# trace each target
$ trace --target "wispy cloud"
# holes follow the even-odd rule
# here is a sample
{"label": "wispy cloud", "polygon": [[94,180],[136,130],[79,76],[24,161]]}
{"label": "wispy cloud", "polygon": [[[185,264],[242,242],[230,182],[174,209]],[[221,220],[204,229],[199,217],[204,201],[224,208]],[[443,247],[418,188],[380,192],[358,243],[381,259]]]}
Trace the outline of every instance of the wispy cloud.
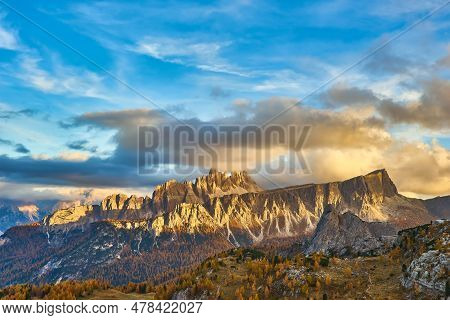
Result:
{"label": "wispy cloud", "polygon": [[4,14],[3,16],[0,12],[0,49],[13,50],[19,50],[20,48],[20,43],[18,35],[16,30],[13,29],[6,26],[3,20]]}
{"label": "wispy cloud", "polygon": [[[88,4],[80,3],[73,4],[70,8],[70,11],[76,13],[76,18],[85,23],[90,23],[106,27],[127,25],[131,22],[141,24],[149,18],[152,20],[159,19],[163,19],[180,22],[204,22],[219,17],[224,17],[236,20],[247,20],[249,16],[254,11],[267,6],[265,1],[239,0],[233,1],[211,1],[208,3],[202,3],[186,1],[180,2],[164,2],[164,6],[158,1],[145,1],[145,6],[141,3],[137,3],[114,1],[92,1]],[[55,11],[49,13],[55,14]]]}
{"label": "wispy cloud", "polygon": [[107,95],[102,92],[103,78],[93,72],[83,69],[79,69],[64,65],[55,59],[50,61],[51,65],[46,68],[41,66],[42,59],[38,56],[27,54],[21,54],[18,65],[19,70],[14,73],[15,77],[20,79],[26,83],[24,84],[46,93],[59,94],[69,94],[75,96],[104,99],[108,99]]}
{"label": "wispy cloud", "polygon": [[248,76],[245,72],[236,66],[232,65],[220,56],[220,51],[226,47],[231,45],[231,42],[201,42],[187,39],[164,37],[146,37],[138,42],[135,46],[131,47],[131,51],[146,55],[165,62],[173,63],[197,68],[201,70],[215,72],[231,74],[241,76]]}
{"label": "wispy cloud", "polygon": [[296,72],[292,70],[288,69],[283,69],[281,70],[276,70],[272,72],[264,72],[264,79],[261,81],[256,83],[252,86],[252,90],[259,92],[271,92],[276,94],[280,92],[287,93],[294,96],[300,96],[314,89],[315,87],[314,85],[317,80],[312,79],[304,74]]}

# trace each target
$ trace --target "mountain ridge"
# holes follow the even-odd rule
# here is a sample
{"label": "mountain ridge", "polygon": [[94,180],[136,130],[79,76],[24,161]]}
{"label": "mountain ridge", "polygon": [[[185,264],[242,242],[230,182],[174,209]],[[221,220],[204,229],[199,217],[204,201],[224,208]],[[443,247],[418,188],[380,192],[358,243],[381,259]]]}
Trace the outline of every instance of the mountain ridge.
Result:
{"label": "mountain ridge", "polygon": [[[402,201],[402,207],[418,207],[424,215],[428,211],[425,206],[418,203],[411,203],[409,199],[398,194],[396,187],[385,170],[381,169],[340,182],[333,182],[321,184],[310,184],[270,190],[263,190],[250,178],[246,172],[234,172],[228,175],[212,169],[207,176],[199,177],[193,182],[188,181],[182,182],[170,180],[156,188],[151,197],[141,197],[121,195],[112,195],[104,199],[100,205],[86,205],[60,210],[45,218],[43,223],[49,226],[58,224],[63,225],[80,221],[81,224],[106,219],[118,219],[129,220],[150,219],[164,215],[168,215],[176,209],[179,211],[179,204],[202,204],[196,207],[200,210],[206,209],[213,216],[220,215],[225,216],[231,214],[228,209],[231,203],[240,203],[241,207],[256,205],[259,200],[249,194],[258,194],[258,197],[272,202],[275,210],[279,210],[280,201],[276,200],[278,194],[292,193],[296,197],[301,197],[305,208],[295,208],[296,211],[304,211],[307,225],[311,228],[311,224],[317,223],[325,204],[330,203],[335,204],[340,212],[347,210],[355,212],[363,219],[370,221],[384,221],[390,218],[377,207],[388,198],[396,197],[398,201]],[[281,206],[285,206],[286,202],[281,199]],[[188,209],[189,205],[183,205],[184,209]],[[262,221],[254,221],[257,225]],[[58,216],[65,217],[58,220]]]}

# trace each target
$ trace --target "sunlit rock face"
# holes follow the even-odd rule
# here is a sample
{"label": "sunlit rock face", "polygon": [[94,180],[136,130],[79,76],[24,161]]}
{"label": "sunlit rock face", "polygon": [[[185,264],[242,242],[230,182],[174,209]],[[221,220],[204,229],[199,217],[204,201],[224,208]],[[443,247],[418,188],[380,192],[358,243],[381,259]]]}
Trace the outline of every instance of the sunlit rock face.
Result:
{"label": "sunlit rock face", "polygon": [[47,226],[56,226],[69,228],[97,221],[111,219],[133,220],[151,218],[151,212],[149,209],[150,198],[137,197],[133,195],[129,197],[122,194],[115,194],[107,197],[98,205],[81,205],[63,209],[57,210],[50,215],[44,218],[43,223]]}
{"label": "sunlit rock face", "polygon": [[120,219],[124,220],[147,219],[172,212],[180,204],[196,203],[200,204],[204,203],[212,198],[230,194],[241,194],[249,192],[258,192],[262,190],[250,177],[246,172],[234,172],[229,175],[212,169],[209,174],[198,178],[193,182],[188,181],[184,182],[178,182],[175,180],[170,180],[156,187],[152,197],[137,197],[133,195],[129,197],[123,194],[117,194],[111,195],[106,198],[98,205],[81,205],[57,210],[50,216],[45,219],[44,223],[49,226],[66,224],[79,225],[105,219]]}
{"label": "sunlit rock face", "polygon": [[76,206],[71,208],[58,210],[51,215],[44,218],[44,223],[48,225],[55,225],[68,224],[80,221],[81,219],[84,223],[88,222],[92,222],[94,217],[94,211],[98,211],[98,206],[87,205],[85,206]]}

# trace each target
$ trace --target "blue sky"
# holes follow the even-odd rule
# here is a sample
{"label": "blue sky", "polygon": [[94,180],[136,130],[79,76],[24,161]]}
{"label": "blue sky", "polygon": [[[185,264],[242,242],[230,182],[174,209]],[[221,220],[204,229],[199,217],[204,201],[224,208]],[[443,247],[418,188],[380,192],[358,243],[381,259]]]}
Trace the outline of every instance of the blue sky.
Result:
{"label": "blue sky", "polygon": [[[9,197],[20,197],[19,189],[37,191],[54,187],[84,190],[88,188],[132,188],[143,191],[144,182],[128,185],[134,176],[127,171],[124,185],[87,183],[85,179],[44,179],[42,174],[27,173],[18,167],[25,164],[37,168],[55,165],[72,165],[73,175],[78,177],[93,161],[106,168],[114,162],[121,146],[117,135],[124,132],[125,124],[107,125],[99,120],[99,115],[145,109],[163,109],[181,118],[205,121],[233,117],[240,106],[255,106],[249,117],[256,119],[255,111],[262,115],[265,102],[271,99],[298,99],[307,95],[329,79],[442,4],[447,1],[295,1],[45,1],[1,0],[0,5],[0,153],[11,169],[0,171],[0,179]],[[449,122],[442,98],[448,85],[449,69],[450,8],[447,6],[385,48],[304,101],[309,113],[321,110],[339,118],[367,113],[386,122],[382,134],[390,137],[394,151],[382,150],[393,157],[404,157],[398,150],[414,146],[433,156],[440,170],[418,174],[416,184],[440,174],[440,186],[427,194],[434,195],[449,192]],[[407,177],[399,173],[415,165],[409,163],[393,169],[405,192],[427,195],[421,187],[406,187]],[[327,173],[313,175],[305,180],[319,181],[344,177],[357,171],[334,169]],[[422,117],[406,107],[413,103],[432,104],[434,117]],[[395,108],[385,107],[388,100],[402,109],[400,117]],[[360,165],[357,172],[369,169],[372,165]],[[437,92],[440,87],[438,103],[430,92]],[[342,100],[344,88],[351,97]],[[322,146],[313,152],[325,152]],[[356,98],[367,97],[362,103]],[[329,153],[343,152],[342,148]],[[365,146],[361,154],[369,152]],[[88,117],[93,114],[97,122]],[[67,46],[81,53],[82,57]]]}

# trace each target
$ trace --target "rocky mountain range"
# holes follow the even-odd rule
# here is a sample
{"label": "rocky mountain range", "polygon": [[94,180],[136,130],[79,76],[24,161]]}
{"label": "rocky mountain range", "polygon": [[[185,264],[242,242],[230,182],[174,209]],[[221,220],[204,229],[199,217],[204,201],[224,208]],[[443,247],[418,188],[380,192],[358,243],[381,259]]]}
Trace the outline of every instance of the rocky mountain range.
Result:
{"label": "rocky mountain range", "polygon": [[[371,249],[379,245],[378,238],[392,234],[401,229],[426,223],[441,217],[443,203],[428,205],[427,201],[405,197],[399,194],[396,187],[385,170],[380,170],[344,181],[321,184],[311,184],[272,190],[262,190],[245,171],[228,174],[212,170],[208,174],[193,181],[179,182],[172,180],[157,187],[151,197],[116,195],[109,196],[98,205],[81,205],[55,211],[40,222],[30,225],[13,227],[0,237],[0,285],[27,282],[53,282],[66,279],[99,278],[109,280],[116,284],[149,279],[160,281],[169,279],[177,274],[178,270],[191,266],[216,253],[238,246],[249,246],[283,238],[295,241],[313,236],[311,250]],[[324,210],[331,204],[334,210]]]}
{"label": "rocky mountain range", "polygon": [[96,221],[111,220],[124,220],[129,221],[144,220],[157,235],[163,232],[178,232],[195,233],[227,229],[230,242],[237,241],[231,229],[243,230],[246,237],[239,239],[245,243],[260,241],[264,238],[277,237],[289,237],[313,232],[326,204],[334,204],[338,213],[349,211],[366,221],[388,221],[399,229],[425,223],[435,218],[433,214],[422,200],[408,198],[398,194],[397,189],[385,170],[380,170],[342,182],[303,185],[280,189],[264,191],[256,184],[246,172],[235,172],[230,175],[212,170],[208,175],[198,178],[193,182],[179,182],[171,180],[157,187],[151,197],[140,197],[117,194],[105,198],[100,205],[82,205],[56,211],[44,219],[44,225],[51,228],[61,227],[67,229]]}

